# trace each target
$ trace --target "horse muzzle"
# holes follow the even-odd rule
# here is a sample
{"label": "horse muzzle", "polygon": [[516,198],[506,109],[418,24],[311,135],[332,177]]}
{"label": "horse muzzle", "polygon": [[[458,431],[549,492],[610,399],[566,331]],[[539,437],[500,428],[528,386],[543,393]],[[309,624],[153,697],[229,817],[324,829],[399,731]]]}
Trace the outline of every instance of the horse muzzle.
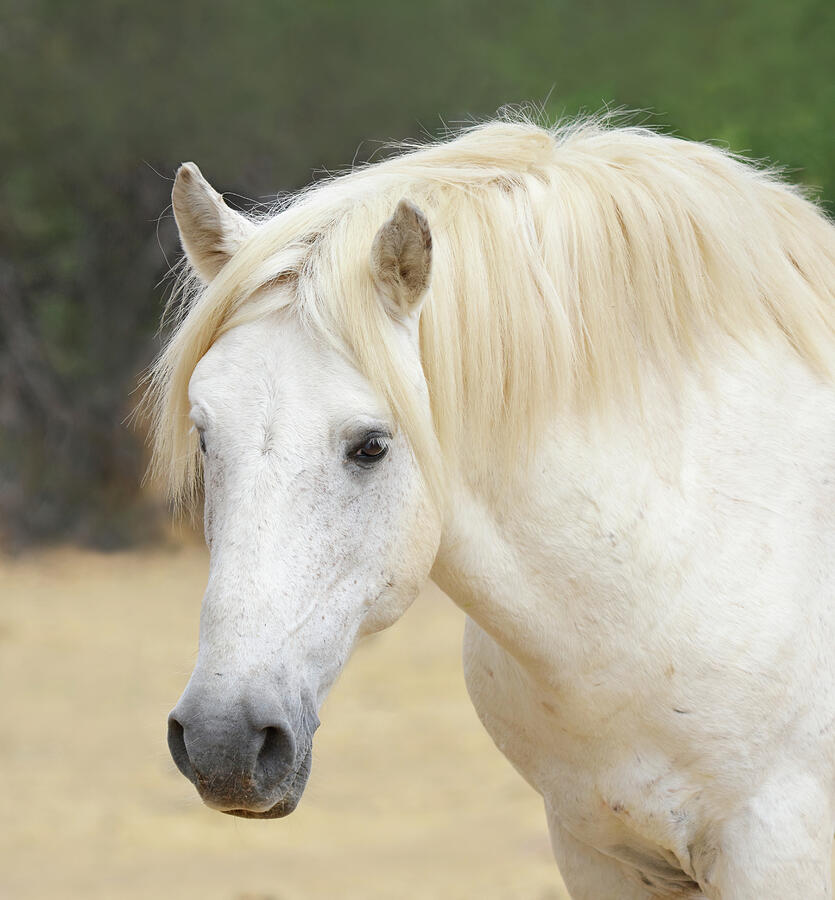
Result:
{"label": "horse muzzle", "polygon": [[311,770],[312,738],[319,721],[311,705],[301,704],[301,721],[291,721],[276,704],[271,706],[249,703],[240,698],[231,703],[223,703],[215,696],[201,696],[200,688],[190,685],[168,719],[168,745],[177,768],[194,784],[205,804],[220,812],[248,818],[280,818],[295,810],[303,792]]}

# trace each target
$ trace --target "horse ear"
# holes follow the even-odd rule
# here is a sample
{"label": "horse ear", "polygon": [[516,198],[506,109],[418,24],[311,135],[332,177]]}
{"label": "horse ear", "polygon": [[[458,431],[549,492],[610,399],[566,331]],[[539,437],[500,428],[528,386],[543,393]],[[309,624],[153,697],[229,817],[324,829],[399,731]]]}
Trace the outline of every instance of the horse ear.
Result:
{"label": "horse ear", "polygon": [[207,283],[211,281],[248,236],[255,227],[253,223],[227,206],[220,195],[211,186],[194,163],[188,162],[182,164],[177,172],[172,192],[172,203],[183,249],[189,261],[201,279]]}
{"label": "horse ear", "polygon": [[422,298],[429,284],[431,266],[432,238],[428,222],[423,212],[406,199],[402,199],[398,204],[391,218],[382,225],[375,237],[371,252],[371,266],[374,279],[394,315],[399,318],[417,312]]}

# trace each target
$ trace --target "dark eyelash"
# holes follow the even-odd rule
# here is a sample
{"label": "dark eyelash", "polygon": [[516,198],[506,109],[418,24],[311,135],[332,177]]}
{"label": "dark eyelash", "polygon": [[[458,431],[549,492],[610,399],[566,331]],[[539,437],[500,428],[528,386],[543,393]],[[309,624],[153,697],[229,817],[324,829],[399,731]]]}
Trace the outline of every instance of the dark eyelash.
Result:
{"label": "dark eyelash", "polygon": [[351,459],[363,465],[371,465],[383,459],[388,454],[390,437],[386,434],[375,432],[364,435],[361,441],[348,454]]}

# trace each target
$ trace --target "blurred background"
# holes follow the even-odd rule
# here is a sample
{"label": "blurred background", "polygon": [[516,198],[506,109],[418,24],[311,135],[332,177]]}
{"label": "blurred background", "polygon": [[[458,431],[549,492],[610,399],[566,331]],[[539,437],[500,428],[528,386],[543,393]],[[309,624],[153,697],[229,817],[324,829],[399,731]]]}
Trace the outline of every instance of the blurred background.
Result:
{"label": "blurred background", "polygon": [[831,208],[835,198],[835,5],[829,0],[447,0],[275,0],[232,3],[215,0],[0,0],[0,549],[0,682],[7,713],[0,722],[0,762],[11,803],[0,819],[0,895],[12,897],[376,897],[562,897],[538,801],[489,744],[466,700],[457,659],[462,619],[450,603],[430,591],[400,626],[361,649],[328,705],[311,787],[299,811],[285,823],[244,823],[205,811],[167,759],[163,724],[191,669],[206,559],[187,525],[173,535],[165,500],[142,479],[146,458],[142,425],[125,424],[137,401],[137,380],[159,347],[157,330],[178,245],[168,198],[178,163],[193,158],[230,203],[244,209],[304,185],[319,173],[370,159],[390,139],[419,138],[516,104],[533,103],[551,119],[619,107],[641,111],[634,120],[779,163]]}

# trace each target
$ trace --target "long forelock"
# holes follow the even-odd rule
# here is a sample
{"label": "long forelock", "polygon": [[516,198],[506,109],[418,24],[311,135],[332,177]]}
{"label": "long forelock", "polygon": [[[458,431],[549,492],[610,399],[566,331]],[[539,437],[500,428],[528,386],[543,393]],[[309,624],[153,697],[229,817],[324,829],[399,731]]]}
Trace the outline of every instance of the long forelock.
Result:
{"label": "long forelock", "polygon": [[[729,334],[744,342],[753,332],[787,340],[818,371],[832,376],[835,338],[835,228],[810,201],[769,173],[716,148],[666,137],[638,128],[610,128],[593,120],[548,130],[527,122],[495,122],[473,128],[452,140],[423,147],[313,187],[261,221],[251,237],[203,291],[184,279],[178,296],[185,311],[151,373],[147,397],[154,416],[155,464],[178,498],[191,494],[199,472],[199,457],[189,431],[187,389],[193,368],[222,332],[289,305],[310,328],[350,358],[387,403],[406,434],[434,494],[441,499],[448,465],[491,463],[497,472],[534,445],[537,432],[560,405],[602,408],[629,394],[638,396],[647,359],[672,372],[701,353],[713,334]],[[432,403],[430,420],[404,374],[390,320],[374,288],[368,259],[374,234],[404,195],[424,210],[433,232],[432,284],[421,315],[421,359]],[[291,290],[269,290],[280,282]]]}

